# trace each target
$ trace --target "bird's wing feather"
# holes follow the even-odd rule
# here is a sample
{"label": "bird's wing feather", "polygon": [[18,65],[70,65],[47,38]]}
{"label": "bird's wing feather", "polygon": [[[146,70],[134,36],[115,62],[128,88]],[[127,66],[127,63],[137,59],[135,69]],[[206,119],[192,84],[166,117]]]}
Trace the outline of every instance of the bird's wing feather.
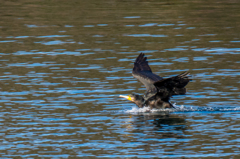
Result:
{"label": "bird's wing feather", "polygon": [[186,92],[186,88],[184,88],[188,83],[191,80],[188,78],[190,74],[189,72],[185,72],[183,73],[173,77],[164,79],[156,82],[154,84],[158,90],[158,94],[163,98],[169,98],[173,95],[184,95]]}
{"label": "bird's wing feather", "polygon": [[133,71],[136,72],[145,71],[152,72],[150,66],[148,64],[147,58],[146,56],[145,58],[143,53],[140,53],[138,57],[136,59],[134,65]]}
{"label": "bird's wing feather", "polygon": [[144,84],[148,92],[156,91],[156,86],[155,88],[154,83],[160,80],[163,80],[163,78],[162,78],[157,75],[153,73],[152,72],[150,66],[148,64],[147,57],[144,57],[144,55],[142,52],[137,58],[134,64],[134,67],[132,73],[133,77],[134,77],[140,81],[140,82]]}

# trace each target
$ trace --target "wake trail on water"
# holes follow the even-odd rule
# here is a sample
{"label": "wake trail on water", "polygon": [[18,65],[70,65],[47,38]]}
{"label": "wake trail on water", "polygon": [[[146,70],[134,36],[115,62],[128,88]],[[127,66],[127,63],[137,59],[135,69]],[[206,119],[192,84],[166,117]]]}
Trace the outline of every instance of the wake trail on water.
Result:
{"label": "wake trail on water", "polygon": [[235,107],[231,106],[225,107],[206,107],[188,106],[178,106],[174,105],[175,108],[159,109],[150,109],[147,107],[142,108],[134,107],[130,110],[122,110],[126,113],[134,114],[137,113],[165,113],[163,112],[167,113],[176,112],[174,113],[183,112],[219,112],[238,111],[236,112],[240,111],[240,107]]}

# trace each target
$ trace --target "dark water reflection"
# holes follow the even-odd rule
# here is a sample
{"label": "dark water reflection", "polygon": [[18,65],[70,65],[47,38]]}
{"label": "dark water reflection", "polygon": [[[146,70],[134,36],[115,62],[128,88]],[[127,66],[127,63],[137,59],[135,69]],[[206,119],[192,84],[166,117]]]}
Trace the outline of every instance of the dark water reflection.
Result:
{"label": "dark water reflection", "polygon": [[[48,158],[89,157],[151,158],[155,157],[166,158],[226,158],[233,158],[239,156],[240,151],[239,143],[240,139],[239,130],[239,109],[240,43],[239,1],[226,1],[158,1],[154,0],[144,1],[112,1],[108,0],[102,1],[30,1],[4,1],[0,7],[0,111],[0,131],[1,141],[0,156],[4,158]],[[178,109],[171,111],[148,111],[135,108],[134,104],[118,98],[119,94],[128,94],[133,92],[144,93],[146,89],[131,76],[133,62],[140,52],[145,53],[154,72],[165,77],[178,74],[184,71],[191,71],[193,81],[188,86],[188,94],[184,96],[177,96],[172,99]]]}

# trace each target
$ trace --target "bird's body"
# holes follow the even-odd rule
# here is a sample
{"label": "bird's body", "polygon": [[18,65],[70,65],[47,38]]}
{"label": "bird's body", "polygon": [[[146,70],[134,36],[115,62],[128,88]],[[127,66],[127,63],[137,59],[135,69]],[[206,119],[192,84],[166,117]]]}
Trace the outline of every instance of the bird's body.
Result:
{"label": "bird's body", "polygon": [[147,90],[144,96],[142,96],[135,94],[130,95],[126,96],[119,96],[125,98],[135,103],[139,108],[146,107],[159,109],[168,108],[173,108],[173,105],[169,102],[170,98],[174,95],[183,95],[187,92],[185,87],[188,83],[191,80],[188,77],[189,73],[185,72],[177,76],[176,76],[169,78],[163,78],[153,73],[151,69],[148,64],[148,62],[146,56],[145,58],[143,53],[141,53],[137,58],[134,64],[134,69],[133,67],[132,75],[142,83],[144,84]]}

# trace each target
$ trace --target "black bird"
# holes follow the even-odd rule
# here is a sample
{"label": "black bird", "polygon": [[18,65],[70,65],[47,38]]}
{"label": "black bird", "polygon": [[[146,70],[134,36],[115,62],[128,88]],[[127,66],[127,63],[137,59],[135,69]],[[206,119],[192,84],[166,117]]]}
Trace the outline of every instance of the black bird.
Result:
{"label": "black bird", "polygon": [[170,98],[174,95],[183,95],[187,92],[185,87],[188,83],[191,80],[187,77],[191,74],[187,72],[186,72],[170,78],[163,78],[153,73],[149,65],[148,64],[147,57],[144,57],[144,53],[140,53],[140,54],[137,58],[134,64],[134,69],[133,67],[132,75],[142,83],[144,84],[147,90],[144,96],[141,96],[137,94],[132,94],[127,96],[121,95],[119,96],[125,98],[135,103],[139,108],[146,107],[150,107],[150,109],[157,108],[155,109],[174,108],[174,106],[169,102]]}

